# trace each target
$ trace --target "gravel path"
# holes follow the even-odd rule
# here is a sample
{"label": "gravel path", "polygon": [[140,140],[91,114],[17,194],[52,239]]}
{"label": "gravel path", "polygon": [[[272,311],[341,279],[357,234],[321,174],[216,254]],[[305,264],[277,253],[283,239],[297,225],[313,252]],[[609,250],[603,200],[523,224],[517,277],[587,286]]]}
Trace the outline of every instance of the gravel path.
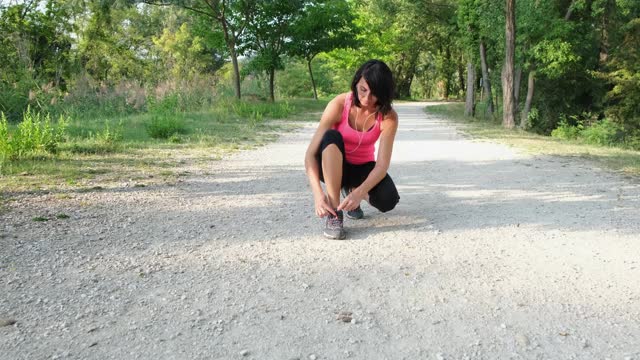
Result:
{"label": "gravel path", "polygon": [[[303,168],[303,155],[314,126],[309,124],[258,150],[240,152],[222,161],[212,161],[206,169],[191,168],[191,176],[174,186],[116,187],[84,193],[34,195],[20,194],[0,216],[0,359],[8,359],[404,359],[640,359],[640,187],[637,182],[597,169],[578,159],[526,156],[502,145],[466,140],[450,123],[423,113],[424,103],[397,104],[401,122],[390,171],[400,191],[401,202],[391,213],[381,214],[364,204],[365,220],[347,221],[348,241],[325,241],[321,236],[322,221],[312,216],[312,202]],[[54,218],[46,222],[33,222],[35,216]],[[54,219],[60,212],[71,216],[66,219]]]}

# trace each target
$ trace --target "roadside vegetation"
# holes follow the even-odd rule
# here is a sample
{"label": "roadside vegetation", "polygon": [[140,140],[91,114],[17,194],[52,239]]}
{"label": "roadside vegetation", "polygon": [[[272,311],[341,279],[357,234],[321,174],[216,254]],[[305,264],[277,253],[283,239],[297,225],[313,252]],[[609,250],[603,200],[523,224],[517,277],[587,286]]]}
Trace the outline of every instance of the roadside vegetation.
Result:
{"label": "roadside vegetation", "polygon": [[542,154],[585,159],[595,161],[599,166],[634,176],[640,176],[640,151],[636,150],[635,144],[626,144],[615,140],[615,133],[610,129],[578,126],[574,127],[564,126],[553,131],[551,135],[542,135],[520,129],[505,129],[502,125],[502,119],[490,118],[486,116],[482,104],[477,109],[479,115],[475,117],[464,116],[465,104],[461,103],[454,103],[427,107],[425,111],[430,114],[442,116],[452,120],[461,126],[462,131],[478,139],[485,139],[502,143],[521,149],[532,154]]}
{"label": "roadside vegetation", "polygon": [[182,93],[175,93],[152,104],[146,112],[116,114],[107,112],[107,116],[95,116],[100,111],[87,111],[88,116],[78,112],[56,118],[47,113],[28,109],[19,122],[9,123],[5,116],[0,117],[0,188],[6,191],[33,191],[69,188],[94,189],[124,182],[132,186],[148,183],[173,181],[186,174],[179,169],[189,164],[203,165],[235,150],[255,147],[275,139],[278,132],[294,127],[293,122],[272,120],[300,120],[317,119],[327,101],[292,99],[274,102],[237,100],[232,97],[224,97],[217,103],[213,102],[203,105],[190,103]]}
{"label": "roadside vegetation", "polygon": [[[59,188],[94,188],[118,181],[142,185],[155,181],[175,181],[191,163],[219,158],[228,151],[259,145],[274,138],[288,124],[270,119],[317,119],[326,99],[349,89],[352,73],[365,61],[376,58],[387,62],[395,76],[398,99],[466,100],[464,114],[480,124],[483,117],[502,120],[502,127],[523,129],[504,133],[505,138],[537,139],[595,150],[571,150],[574,155],[595,154],[604,162],[625,163],[640,146],[640,2],[625,0],[596,1],[568,0],[525,1],[459,0],[416,1],[410,0],[345,0],[201,1],[87,2],[52,0],[0,2],[0,191],[29,191]],[[630,165],[610,165],[625,171],[636,172],[633,160]],[[615,155],[599,155],[603,150],[620,152]],[[482,123],[485,133],[494,120]]]}

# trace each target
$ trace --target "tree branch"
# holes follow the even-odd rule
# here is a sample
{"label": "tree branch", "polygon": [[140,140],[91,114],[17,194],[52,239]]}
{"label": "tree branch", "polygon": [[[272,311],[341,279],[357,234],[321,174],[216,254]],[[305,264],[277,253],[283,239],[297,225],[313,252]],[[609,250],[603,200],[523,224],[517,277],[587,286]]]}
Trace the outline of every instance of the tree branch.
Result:
{"label": "tree branch", "polygon": [[572,0],[571,4],[569,6],[565,15],[564,20],[567,21],[569,20],[571,15],[574,8],[574,7],[576,0]]}
{"label": "tree branch", "polygon": [[184,5],[180,5],[170,2],[159,2],[148,0],[141,0],[141,3],[154,6],[176,6],[181,7],[188,10],[216,19],[215,15],[199,9],[190,6]]}

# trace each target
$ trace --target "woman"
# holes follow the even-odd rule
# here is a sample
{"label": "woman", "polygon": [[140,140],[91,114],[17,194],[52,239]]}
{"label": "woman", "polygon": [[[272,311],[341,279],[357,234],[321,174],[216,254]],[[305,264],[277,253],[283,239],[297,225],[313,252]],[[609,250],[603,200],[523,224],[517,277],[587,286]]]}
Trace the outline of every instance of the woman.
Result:
{"label": "woman", "polygon": [[[316,214],[320,217],[327,217],[323,234],[330,239],[344,239],[346,235],[343,226],[343,211],[347,211],[347,218],[360,219],[364,216],[359,204],[365,199],[374,207],[383,212],[393,209],[399,200],[397,189],[387,172],[390,162],[394,140],[398,125],[398,117],[391,105],[395,89],[392,74],[389,68],[383,61],[371,60],[361,66],[355,74],[351,84],[351,92],[336,96],[327,106],[322,116],[318,127],[312,138],[305,155],[305,166],[314,198]],[[377,160],[374,156],[375,143],[379,140]],[[321,185],[322,180],[326,186],[326,195]],[[345,197],[340,201],[341,188]]]}

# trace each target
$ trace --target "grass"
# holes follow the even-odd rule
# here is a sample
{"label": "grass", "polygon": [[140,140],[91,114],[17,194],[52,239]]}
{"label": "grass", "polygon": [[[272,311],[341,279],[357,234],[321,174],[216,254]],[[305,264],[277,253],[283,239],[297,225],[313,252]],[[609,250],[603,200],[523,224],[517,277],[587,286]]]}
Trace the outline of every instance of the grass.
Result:
{"label": "grass", "polygon": [[[0,162],[0,189],[9,192],[23,192],[71,189],[78,191],[93,191],[126,182],[138,188],[154,183],[174,182],[186,174],[180,169],[188,164],[203,165],[238,150],[254,148],[275,140],[279,133],[293,128],[292,121],[309,120],[318,121],[327,101],[317,101],[310,99],[295,99],[273,103],[226,99],[216,106],[187,112],[168,111],[106,117],[72,118],[67,126],[67,142],[60,143],[57,153],[24,158],[17,161]],[[151,137],[149,126],[158,117],[169,123],[179,123],[179,130],[159,137]],[[2,201],[0,190],[0,206]]]}
{"label": "grass", "polygon": [[518,129],[510,130],[505,129],[501,126],[500,119],[489,119],[481,115],[477,118],[464,117],[464,103],[459,103],[426,107],[425,112],[435,114],[449,118],[462,126],[462,131],[475,138],[491,140],[518,148],[532,154],[540,154],[588,159],[596,162],[601,166],[633,176],[640,176],[640,152],[614,147],[599,146],[586,144],[577,141],[563,140],[547,136],[539,135]]}

